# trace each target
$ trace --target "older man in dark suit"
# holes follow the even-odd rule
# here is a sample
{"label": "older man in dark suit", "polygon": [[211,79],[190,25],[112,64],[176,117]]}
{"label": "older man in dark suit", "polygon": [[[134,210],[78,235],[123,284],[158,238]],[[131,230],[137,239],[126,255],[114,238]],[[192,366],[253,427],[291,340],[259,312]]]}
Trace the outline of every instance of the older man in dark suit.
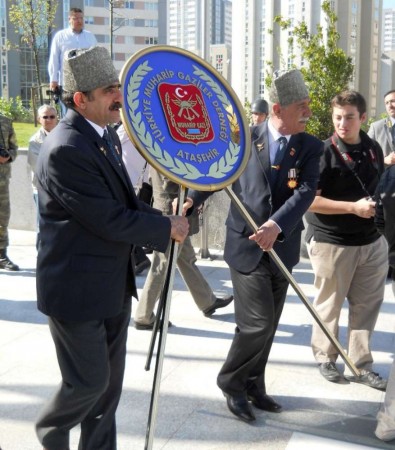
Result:
{"label": "older man in dark suit", "polygon": [[166,251],[170,237],[183,242],[188,232],[187,219],[180,217],[164,217],[161,213],[138,201],[122,162],[120,142],[115,132],[106,124],[118,122],[122,98],[118,77],[107,50],[101,47],[69,51],[64,62],[63,100],[69,109],[65,117],[43,143],[37,166],[41,237],[37,265],[37,293],[39,310],[48,316],[50,330],[54,341],[62,377],[61,384],[42,412],[36,424],[37,435],[46,450],[65,450],[69,448],[69,430],[77,425],[81,425],[80,450],[114,450],[116,446],[115,415],[121,393],[125,363],[127,331],[131,312],[131,296],[137,296],[131,256],[133,245],[147,246],[159,251]]}
{"label": "older man in dark suit", "polygon": [[[274,79],[270,94],[272,106],[269,120],[252,128],[252,153],[246,169],[239,179],[231,187],[260,227],[256,234],[250,229],[234,204],[231,205],[226,223],[227,229],[224,257],[230,268],[235,298],[235,308],[236,332],[228,355],[216,381],[226,397],[228,407],[233,414],[247,422],[256,420],[249,401],[257,408],[271,412],[281,412],[281,406],[265,392],[265,368],[286,297],[288,282],[276,265],[263,250],[275,250],[289,270],[299,261],[301,234],[303,227],[302,217],[312,202],[317,188],[319,161],[322,151],[322,142],[305,132],[306,122],[311,115],[309,94],[299,70],[291,70]],[[201,202],[208,193],[191,192],[191,199],[195,205]]]}

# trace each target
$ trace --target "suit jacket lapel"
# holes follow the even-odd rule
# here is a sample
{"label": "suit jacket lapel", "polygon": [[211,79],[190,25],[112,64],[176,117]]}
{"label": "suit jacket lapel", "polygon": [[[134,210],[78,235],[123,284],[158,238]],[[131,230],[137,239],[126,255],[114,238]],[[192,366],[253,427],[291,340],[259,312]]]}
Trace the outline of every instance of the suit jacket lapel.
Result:
{"label": "suit jacket lapel", "polygon": [[267,129],[267,122],[262,123],[264,124],[253,127],[251,136],[252,140],[252,148],[256,155],[256,157],[269,184],[270,184],[270,175],[271,169],[270,162],[269,145]]}
{"label": "suit jacket lapel", "polygon": [[114,136],[115,132],[113,133],[109,131],[112,141],[119,158],[119,160],[114,160],[114,157],[110,153],[112,150],[107,146],[106,142],[102,139],[96,142],[100,149],[104,154],[107,159],[117,174],[121,179],[137,202],[137,197],[135,196],[135,192],[128,174],[123,162],[122,158],[122,154],[121,145],[117,136],[118,135]]}
{"label": "suit jacket lapel", "polygon": [[[138,203],[133,187],[125,168],[123,167],[122,156],[120,158],[121,166],[117,165],[108,154],[111,150],[107,148],[106,144],[93,127],[77,112],[69,108],[64,120],[71,122],[83,135],[89,135],[94,145],[104,156],[108,161],[112,168],[131,194],[137,205]],[[121,154],[121,146],[117,136],[111,135],[115,145],[118,146]]]}

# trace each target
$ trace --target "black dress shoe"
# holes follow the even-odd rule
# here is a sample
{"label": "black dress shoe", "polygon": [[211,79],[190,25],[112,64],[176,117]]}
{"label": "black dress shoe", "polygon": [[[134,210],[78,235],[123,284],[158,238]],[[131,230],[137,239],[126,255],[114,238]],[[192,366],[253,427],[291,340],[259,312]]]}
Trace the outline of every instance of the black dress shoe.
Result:
{"label": "black dress shoe", "polygon": [[223,393],[227,402],[228,409],[236,416],[242,420],[246,422],[251,422],[256,419],[254,414],[249,404],[245,395],[233,396],[224,392]]}
{"label": "black dress shoe", "polygon": [[260,393],[256,393],[252,394],[248,394],[247,397],[249,401],[251,401],[254,406],[259,409],[270,412],[275,413],[280,413],[282,410],[282,406],[276,402],[273,398],[266,394]]}
{"label": "black dress shoe", "polygon": [[209,317],[216,311],[216,309],[225,307],[230,304],[233,300],[233,295],[229,295],[222,298],[216,298],[216,299],[212,306],[208,308],[203,311],[204,316]]}

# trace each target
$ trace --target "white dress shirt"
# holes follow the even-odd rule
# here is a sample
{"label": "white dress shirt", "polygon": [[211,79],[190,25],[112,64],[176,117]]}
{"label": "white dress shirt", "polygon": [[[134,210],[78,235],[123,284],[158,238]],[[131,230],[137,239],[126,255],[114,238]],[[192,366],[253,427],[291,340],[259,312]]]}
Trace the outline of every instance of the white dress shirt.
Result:
{"label": "white dress shirt", "polygon": [[83,29],[80,33],[73,32],[71,28],[68,28],[58,31],[55,35],[52,41],[48,66],[50,82],[54,81],[61,85],[63,84],[63,61],[65,52],[69,50],[76,49],[89,48],[97,45],[97,41],[94,35],[90,32]]}

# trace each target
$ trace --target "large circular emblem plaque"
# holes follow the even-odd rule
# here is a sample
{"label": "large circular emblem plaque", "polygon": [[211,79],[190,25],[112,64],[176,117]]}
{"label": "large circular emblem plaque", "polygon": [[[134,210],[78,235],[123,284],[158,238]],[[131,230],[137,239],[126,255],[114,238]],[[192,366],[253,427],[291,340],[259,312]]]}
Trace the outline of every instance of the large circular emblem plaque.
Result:
{"label": "large circular emblem plaque", "polygon": [[122,119],[129,136],[148,163],[172,180],[183,186],[199,190],[211,191],[221,189],[230,184],[240,176],[248,161],[250,149],[250,140],[249,127],[241,104],[233,90],[217,71],[201,58],[185,50],[169,46],[153,46],[136,53],[126,63],[121,73],[121,81],[124,99]]}

